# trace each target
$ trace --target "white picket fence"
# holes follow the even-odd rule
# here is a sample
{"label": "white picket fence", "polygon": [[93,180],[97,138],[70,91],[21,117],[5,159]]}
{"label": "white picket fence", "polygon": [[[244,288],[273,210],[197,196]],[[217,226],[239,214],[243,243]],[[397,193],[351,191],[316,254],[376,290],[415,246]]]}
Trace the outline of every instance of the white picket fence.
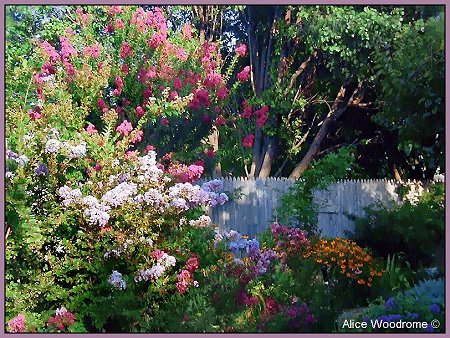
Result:
{"label": "white picket fence", "polygon": [[[277,209],[281,204],[281,196],[287,192],[289,188],[293,186],[295,180],[283,178],[253,179],[239,178],[223,178],[224,191],[231,193],[240,194],[240,198],[209,209],[209,214],[214,224],[218,225],[221,230],[235,230],[252,237],[264,231],[277,217]],[[401,184],[396,180],[371,179],[369,180],[342,180],[330,185],[326,190],[314,190],[313,199],[318,208],[318,229],[323,236],[333,236],[346,237],[346,231],[353,231],[355,224],[352,216],[364,216],[364,208],[377,202],[387,205],[401,202],[396,190]],[[415,181],[411,180],[403,183],[411,186],[409,197],[413,199],[418,197],[433,181]],[[195,183],[200,185],[205,180],[200,180]]]}

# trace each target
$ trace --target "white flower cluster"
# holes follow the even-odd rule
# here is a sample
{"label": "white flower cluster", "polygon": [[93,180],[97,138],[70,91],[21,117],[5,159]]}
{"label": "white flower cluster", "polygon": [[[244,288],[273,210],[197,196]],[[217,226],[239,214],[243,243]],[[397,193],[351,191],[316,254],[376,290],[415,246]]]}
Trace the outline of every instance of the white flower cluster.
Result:
{"label": "white flower cluster", "polygon": [[86,144],[85,142],[81,142],[80,144],[74,146],[67,142],[64,143],[64,148],[67,149],[68,153],[68,157],[69,159],[80,158],[86,156],[87,151]]}
{"label": "white flower cluster", "polygon": [[201,215],[197,220],[193,220],[189,221],[189,224],[194,227],[205,227],[209,225],[212,221],[210,217],[206,215]]}
{"label": "white flower cluster", "polygon": [[122,274],[115,270],[114,270],[108,280],[109,284],[110,284],[115,288],[120,290],[124,290],[126,287],[126,281],[122,278]]}
{"label": "white flower cluster", "polygon": [[82,194],[80,190],[81,189],[72,189],[65,185],[63,187],[59,188],[58,192],[59,196],[63,198],[63,205],[68,206],[72,204],[79,204],[82,200]]}
{"label": "white flower cluster", "polygon": [[[86,143],[83,141],[76,145],[73,145],[67,141],[63,142],[60,141],[56,138],[51,138],[46,141],[45,147],[45,153],[50,154],[58,153],[62,148],[69,154],[67,155],[69,159],[80,158],[85,157],[87,153]],[[57,136],[59,134],[53,134]]]}
{"label": "white flower cluster", "polygon": [[149,269],[144,269],[139,271],[135,278],[135,282],[144,281],[155,280],[159,278],[170,266],[175,266],[176,262],[176,258],[173,256],[166,254],[168,253],[163,253],[161,257],[157,259],[157,263]]}
{"label": "white flower cluster", "polygon": [[119,184],[113,189],[108,191],[102,196],[101,201],[113,207],[117,207],[122,205],[129,201],[133,195],[137,193],[137,184],[133,183],[124,182]]}

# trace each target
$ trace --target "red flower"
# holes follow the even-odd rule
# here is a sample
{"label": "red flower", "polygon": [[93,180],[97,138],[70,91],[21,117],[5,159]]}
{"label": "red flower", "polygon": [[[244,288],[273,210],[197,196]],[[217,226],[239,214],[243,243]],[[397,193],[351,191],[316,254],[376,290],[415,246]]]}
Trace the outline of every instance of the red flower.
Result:
{"label": "red flower", "polygon": [[152,145],[147,145],[145,149],[145,152],[148,153],[150,151],[156,151],[156,148]]}
{"label": "red flower", "polygon": [[169,127],[170,123],[170,121],[166,118],[162,118],[160,122],[161,125],[167,127]]}
{"label": "red flower", "polygon": [[122,74],[123,72],[125,76],[126,75],[129,73],[129,66],[127,64],[123,64],[121,67]]}
{"label": "red flower", "polygon": [[215,121],[215,123],[217,126],[221,126],[226,125],[227,120],[222,116],[218,116]]}
{"label": "red flower", "polygon": [[135,110],[135,112],[137,117],[141,117],[145,115],[145,111],[144,110],[141,106],[137,106]]}
{"label": "red flower", "polygon": [[186,269],[192,273],[196,270],[198,269],[199,265],[198,256],[196,255],[192,255],[186,262],[185,267],[186,265]]}
{"label": "red flower", "polygon": [[245,148],[251,148],[253,146],[254,138],[255,138],[254,134],[249,134],[249,135],[245,137],[242,143]]}
{"label": "red flower", "polygon": [[219,88],[219,89],[216,93],[217,98],[223,100],[227,98],[229,93],[229,91],[227,87],[225,86],[223,86]]}
{"label": "red flower", "polygon": [[205,149],[205,153],[209,158],[213,158],[215,156],[215,152],[213,147],[208,148],[206,151]]}
{"label": "red flower", "polygon": [[173,81],[173,85],[175,90],[181,90],[182,86],[182,82],[180,78],[179,77],[175,77]]}

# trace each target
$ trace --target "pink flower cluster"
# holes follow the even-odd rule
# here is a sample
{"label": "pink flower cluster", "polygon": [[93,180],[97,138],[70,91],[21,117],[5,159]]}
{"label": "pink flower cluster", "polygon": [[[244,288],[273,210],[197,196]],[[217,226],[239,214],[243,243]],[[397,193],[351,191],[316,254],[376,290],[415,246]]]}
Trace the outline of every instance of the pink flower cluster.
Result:
{"label": "pink flower cluster", "polygon": [[42,113],[41,115],[42,108],[38,106],[35,106],[34,109],[29,109],[27,112],[27,113],[32,120],[34,121],[39,119],[42,118]]}
{"label": "pink flower cluster", "polygon": [[190,285],[198,286],[198,282],[193,279],[193,273],[197,270],[199,266],[198,255],[193,255],[185,262],[185,268],[177,276],[178,280],[175,285],[179,293],[184,294],[187,290]]}
{"label": "pink flower cluster", "polygon": [[176,179],[177,182],[185,183],[187,182],[192,183],[200,178],[204,171],[204,167],[200,164],[202,163],[192,164],[188,166],[184,164],[178,163],[171,163],[168,168],[167,172]]}
{"label": "pink flower cluster", "polygon": [[250,148],[254,145],[253,144],[255,138],[254,134],[250,134],[246,136],[243,141],[242,144],[245,148]]}
{"label": "pink flower cluster", "polygon": [[240,44],[235,50],[236,54],[240,56],[240,57],[244,57],[247,51],[247,46],[244,44]]}
{"label": "pink flower cluster", "polygon": [[63,307],[61,309],[57,309],[56,311],[56,315],[50,318],[47,324],[49,327],[58,329],[59,331],[63,331],[69,326],[74,324],[75,322],[75,315]]}
{"label": "pink flower cluster", "polygon": [[108,110],[108,108],[104,100],[100,98],[97,101],[97,107],[103,112],[109,111]]}
{"label": "pink flower cluster", "polygon": [[122,78],[120,76],[116,76],[115,80],[116,88],[115,90],[114,88],[113,95],[115,96],[119,96],[122,92],[124,84]]}
{"label": "pink flower cluster", "polygon": [[227,120],[222,116],[220,114],[215,120],[215,125],[219,126],[223,126],[226,125]]}
{"label": "pink flower cluster", "polygon": [[249,66],[245,66],[243,70],[237,74],[237,79],[241,82],[245,82],[249,80],[250,72],[250,68]]}
{"label": "pink flower cluster", "polygon": [[101,55],[101,49],[102,51],[101,44],[100,46],[97,42],[95,45],[91,46],[87,46],[83,52],[83,54],[86,58],[86,56],[94,58],[99,58]]}
{"label": "pink flower cluster", "polygon": [[126,42],[123,42],[120,49],[120,56],[123,60],[124,59],[132,55],[132,50],[131,45]]}
{"label": "pink flower cluster", "polygon": [[244,112],[241,115],[242,119],[243,118],[249,119],[251,117],[252,113],[252,107],[253,106],[249,105],[247,100],[244,100],[242,104],[244,108]]}
{"label": "pink flower cluster", "polygon": [[266,121],[267,123],[269,107],[267,106],[263,106],[258,110],[254,112],[254,114],[257,118],[256,123],[260,129],[261,128],[265,125]]}
{"label": "pink flower cluster", "polygon": [[8,321],[7,326],[8,324],[8,331],[14,333],[25,332],[26,328],[26,319],[25,315],[21,314],[18,314],[17,316]]}
{"label": "pink flower cluster", "polygon": [[50,63],[52,64],[60,60],[60,56],[56,50],[51,44],[46,41],[43,41],[41,44],[45,52],[49,58]]}
{"label": "pink flower cluster", "polygon": [[121,6],[111,6],[108,10],[108,15],[112,16],[122,13],[122,10]]}
{"label": "pink flower cluster", "polygon": [[303,250],[309,243],[309,241],[306,237],[306,231],[302,230],[298,228],[292,228],[285,226],[280,225],[280,224],[276,222],[271,225],[271,232],[274,238],[274,241],[276,245],[274,250],[279,251],[286,253],[300,254]]}
{"label": "pink flower cluster", "polygon": [[131,132],[133,128],[131,122],[124,120],[116,129],[116,131],[121,133],[121,134],[126,136],[127,135]]}

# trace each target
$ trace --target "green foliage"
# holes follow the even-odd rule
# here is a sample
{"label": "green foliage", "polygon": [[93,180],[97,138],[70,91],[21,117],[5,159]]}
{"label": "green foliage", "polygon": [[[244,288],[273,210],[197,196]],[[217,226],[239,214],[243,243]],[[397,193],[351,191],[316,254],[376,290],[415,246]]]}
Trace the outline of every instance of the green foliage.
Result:
{"label": "green foliage", "polygon": [[311,233],[316,233],[317,216],[316,207],[313,202],[313,193],[314,189],[326,189],[327,186],[335,182],[339,179],[343,179],[349,177],[355,168],[354,159],[354,149],[351,147],[343,147],[335,153],[329,153],[321,159],[314,161],[310,168],[304,173],[301,179],[296,181],[288,193],[283,196],[281,200],[281,206],[278,211],[281,223],[291,225],[299,226]]}
{"label": "green foliage", "polygon": [[391,47],[378,55],[375,68],[380,79],[381,95],[379,99],[382,108],[374,117],[375,121],[387,129],[398,132],[398,149],[402,150],[408,157],[408,164],[424,172],[430,179],[438,167],[442,170],[445,168],[444,157],[444,73],[444,18],[442,13],[426,20],[419,20],[406,25],[402,30],[402,34],[396,39]]}
{"label": "green foliage", "polygon": [[373,286],[372,295],[380,295],[386,298],[400,291],[404,291],[412,287],[417,280],[417,273],[411,269],[410,263],[405,259],[404,255],[400,253],[396,253],[387,257],[383,275],[375,281]]}
{"label": "green foliage", "polygon": [[399,252],[403,252],[413,268],[417,268],[422,262],[425,266],[443,266],[444,234],[445,225],[444,216],[444,183],[434,183],[429,187],[429,191],[423,193],[416,205],[407,200],[402,205],[395,205],[391,208],[381,205],[367,209],[367,216],[356,220],[356,228],[353,237],[361,245],[370,247],[383,257]]}

